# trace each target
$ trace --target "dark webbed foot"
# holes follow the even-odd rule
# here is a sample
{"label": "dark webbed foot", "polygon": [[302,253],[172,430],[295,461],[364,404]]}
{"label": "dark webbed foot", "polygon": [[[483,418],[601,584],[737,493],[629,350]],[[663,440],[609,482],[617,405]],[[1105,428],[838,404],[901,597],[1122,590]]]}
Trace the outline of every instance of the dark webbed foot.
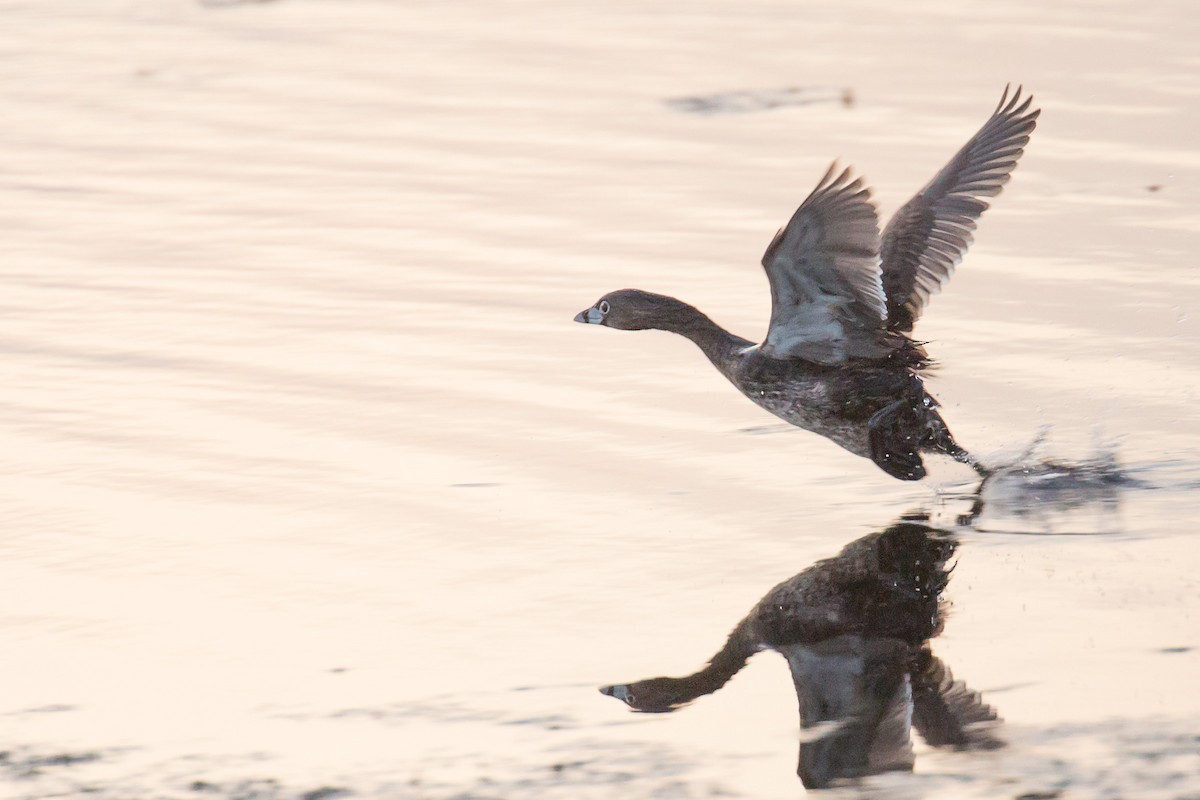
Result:
{"label": "dark webbed foot", "polygon": [[886,473],[900,480],[915,481],[924,478],[926,473],[920,453],[921,439],[911,433],[915,430],[916,414],[911,402],[906,399],[901,399],[888,405],[874,414],[868,422],[868,438],[872,461]]}

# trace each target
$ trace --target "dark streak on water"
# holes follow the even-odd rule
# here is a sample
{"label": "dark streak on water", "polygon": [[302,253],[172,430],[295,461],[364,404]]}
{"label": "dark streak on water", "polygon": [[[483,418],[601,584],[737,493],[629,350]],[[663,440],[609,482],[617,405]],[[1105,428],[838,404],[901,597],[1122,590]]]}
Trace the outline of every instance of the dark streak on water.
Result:
{"label": "dark streak on water", "polygon": [[846,88],[840,90],[826,87],[787,87],[778,89],[733,91],[704,95],[685,96],[667,99],[663,101],[668,108],[684,113],[701,115],[734,114],[761,112],[789,106],[803,106],[822,103],[838,103],[850,109],[855,103],[853,90]]}

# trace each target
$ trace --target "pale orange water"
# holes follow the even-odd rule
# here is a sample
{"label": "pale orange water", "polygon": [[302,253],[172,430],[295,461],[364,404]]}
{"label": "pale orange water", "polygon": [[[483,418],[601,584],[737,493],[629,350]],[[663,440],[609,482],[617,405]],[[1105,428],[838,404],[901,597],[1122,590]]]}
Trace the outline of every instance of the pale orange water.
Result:
{"label": "pale orange water", "polygon": [[[0,452],[5,468],[0,564],[0,797],[296,797],[327,786],[379,798],[795,796],[796,704],[783,659],[763,653],[723,691],[671,716],[636,716],[593,690],[601,683],[695,670],[768,587],[917,507],[950,522],[966,508],[960,468],[941,463],[926,483],[906,486],[812,435],[786,431],[731,389],[690,344],[666,334],[624,334],[571,324],[571,316],[607,290],[630,285],[681,296],[746,337],[763,333],[770,299],[757,260],[769,238],[837,155],[866,172],[886,216],[923,183],[988,116],[1006,81],[1024,82],[1046,111],[1013,183],[983,220],[975,249],[917,330],[943,365],[932,385],[960,442],[989,458],[1018,453],[1047,424],[1050,453],[1082,458],[1097,427],[1144,485],[1071,511],[1021,495],[963,532],[949,624],[934,650],[1003,715],[1009,748],[987,755],[920,753],[916,775],[871,779],[865,792],[897,797],[999,797],[1060,788],[1076,797],[1186,798],[1200,790],[1195,740],[1200,713],[1200,547],[1197,543],[1200,187],[1200,24],[1181,3],[680,3],[396,3],[371,0],[292,0],[218,8],[185,1],[0,2],[3,267]],[[687,114],[668,99],[810,86],[821,102],[740,113]]]}

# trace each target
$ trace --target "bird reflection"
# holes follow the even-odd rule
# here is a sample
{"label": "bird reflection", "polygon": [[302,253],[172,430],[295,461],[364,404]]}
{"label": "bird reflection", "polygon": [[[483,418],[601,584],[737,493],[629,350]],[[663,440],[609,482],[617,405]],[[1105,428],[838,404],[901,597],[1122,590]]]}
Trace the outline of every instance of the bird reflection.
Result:
{"label": "bird reflection", "polygon": [[682,678],[663,677],[604,687],[600,690],[642,712],[669,712],[722,687],[760,649],[774,649],[788,659],[799,703],[801,737],[798,772],[806,788],[826,787],[840,780],[896,770],[912,770],[914,759],[910,729],[914,727],[931,747],[990,748],[1000,745],[991,728],[996,715],[931,652],[928,641],[941,633],[945,618],[942,596],[953,568],[946,565],[958,546],[952,535],[917,521],[905,520],[848,544],[837,556],[819,562],[772,589],[734,629],[723,648],[698,673]]}

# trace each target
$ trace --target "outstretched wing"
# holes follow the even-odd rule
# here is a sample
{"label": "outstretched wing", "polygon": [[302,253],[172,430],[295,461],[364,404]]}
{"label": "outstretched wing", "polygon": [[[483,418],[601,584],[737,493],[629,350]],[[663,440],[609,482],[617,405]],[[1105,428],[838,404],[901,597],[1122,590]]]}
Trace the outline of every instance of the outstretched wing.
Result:
{"label": "outstretched wing", "polygon": [[1010,99],[1007,86],[996,111],[977,133],[932,180],[894,215],[883,233],[881,249],[882,280],[887,302],[887,327],[894,331],[909,332],[928,300],[950,276],[972,242],[977,220],[990,204],[981,198],[998,195],[1008,181],[1035,127],[1041,109],[1030,109],[1032,97],[1022,100],[1020,86]]}
{"label": "outstretched wing", "polygon": [[796,357],[827,364],[838,364],[853,356],[878,356],[887,352],[877,341],[883,330],[886,311],[878,257],[879,236],[876,212],[861,178],[852,178],[850,168],[838,172],[836,162],[767,248],[762,261],[771,286],[772,310],[769,329],[761,350],[774,357]]}

